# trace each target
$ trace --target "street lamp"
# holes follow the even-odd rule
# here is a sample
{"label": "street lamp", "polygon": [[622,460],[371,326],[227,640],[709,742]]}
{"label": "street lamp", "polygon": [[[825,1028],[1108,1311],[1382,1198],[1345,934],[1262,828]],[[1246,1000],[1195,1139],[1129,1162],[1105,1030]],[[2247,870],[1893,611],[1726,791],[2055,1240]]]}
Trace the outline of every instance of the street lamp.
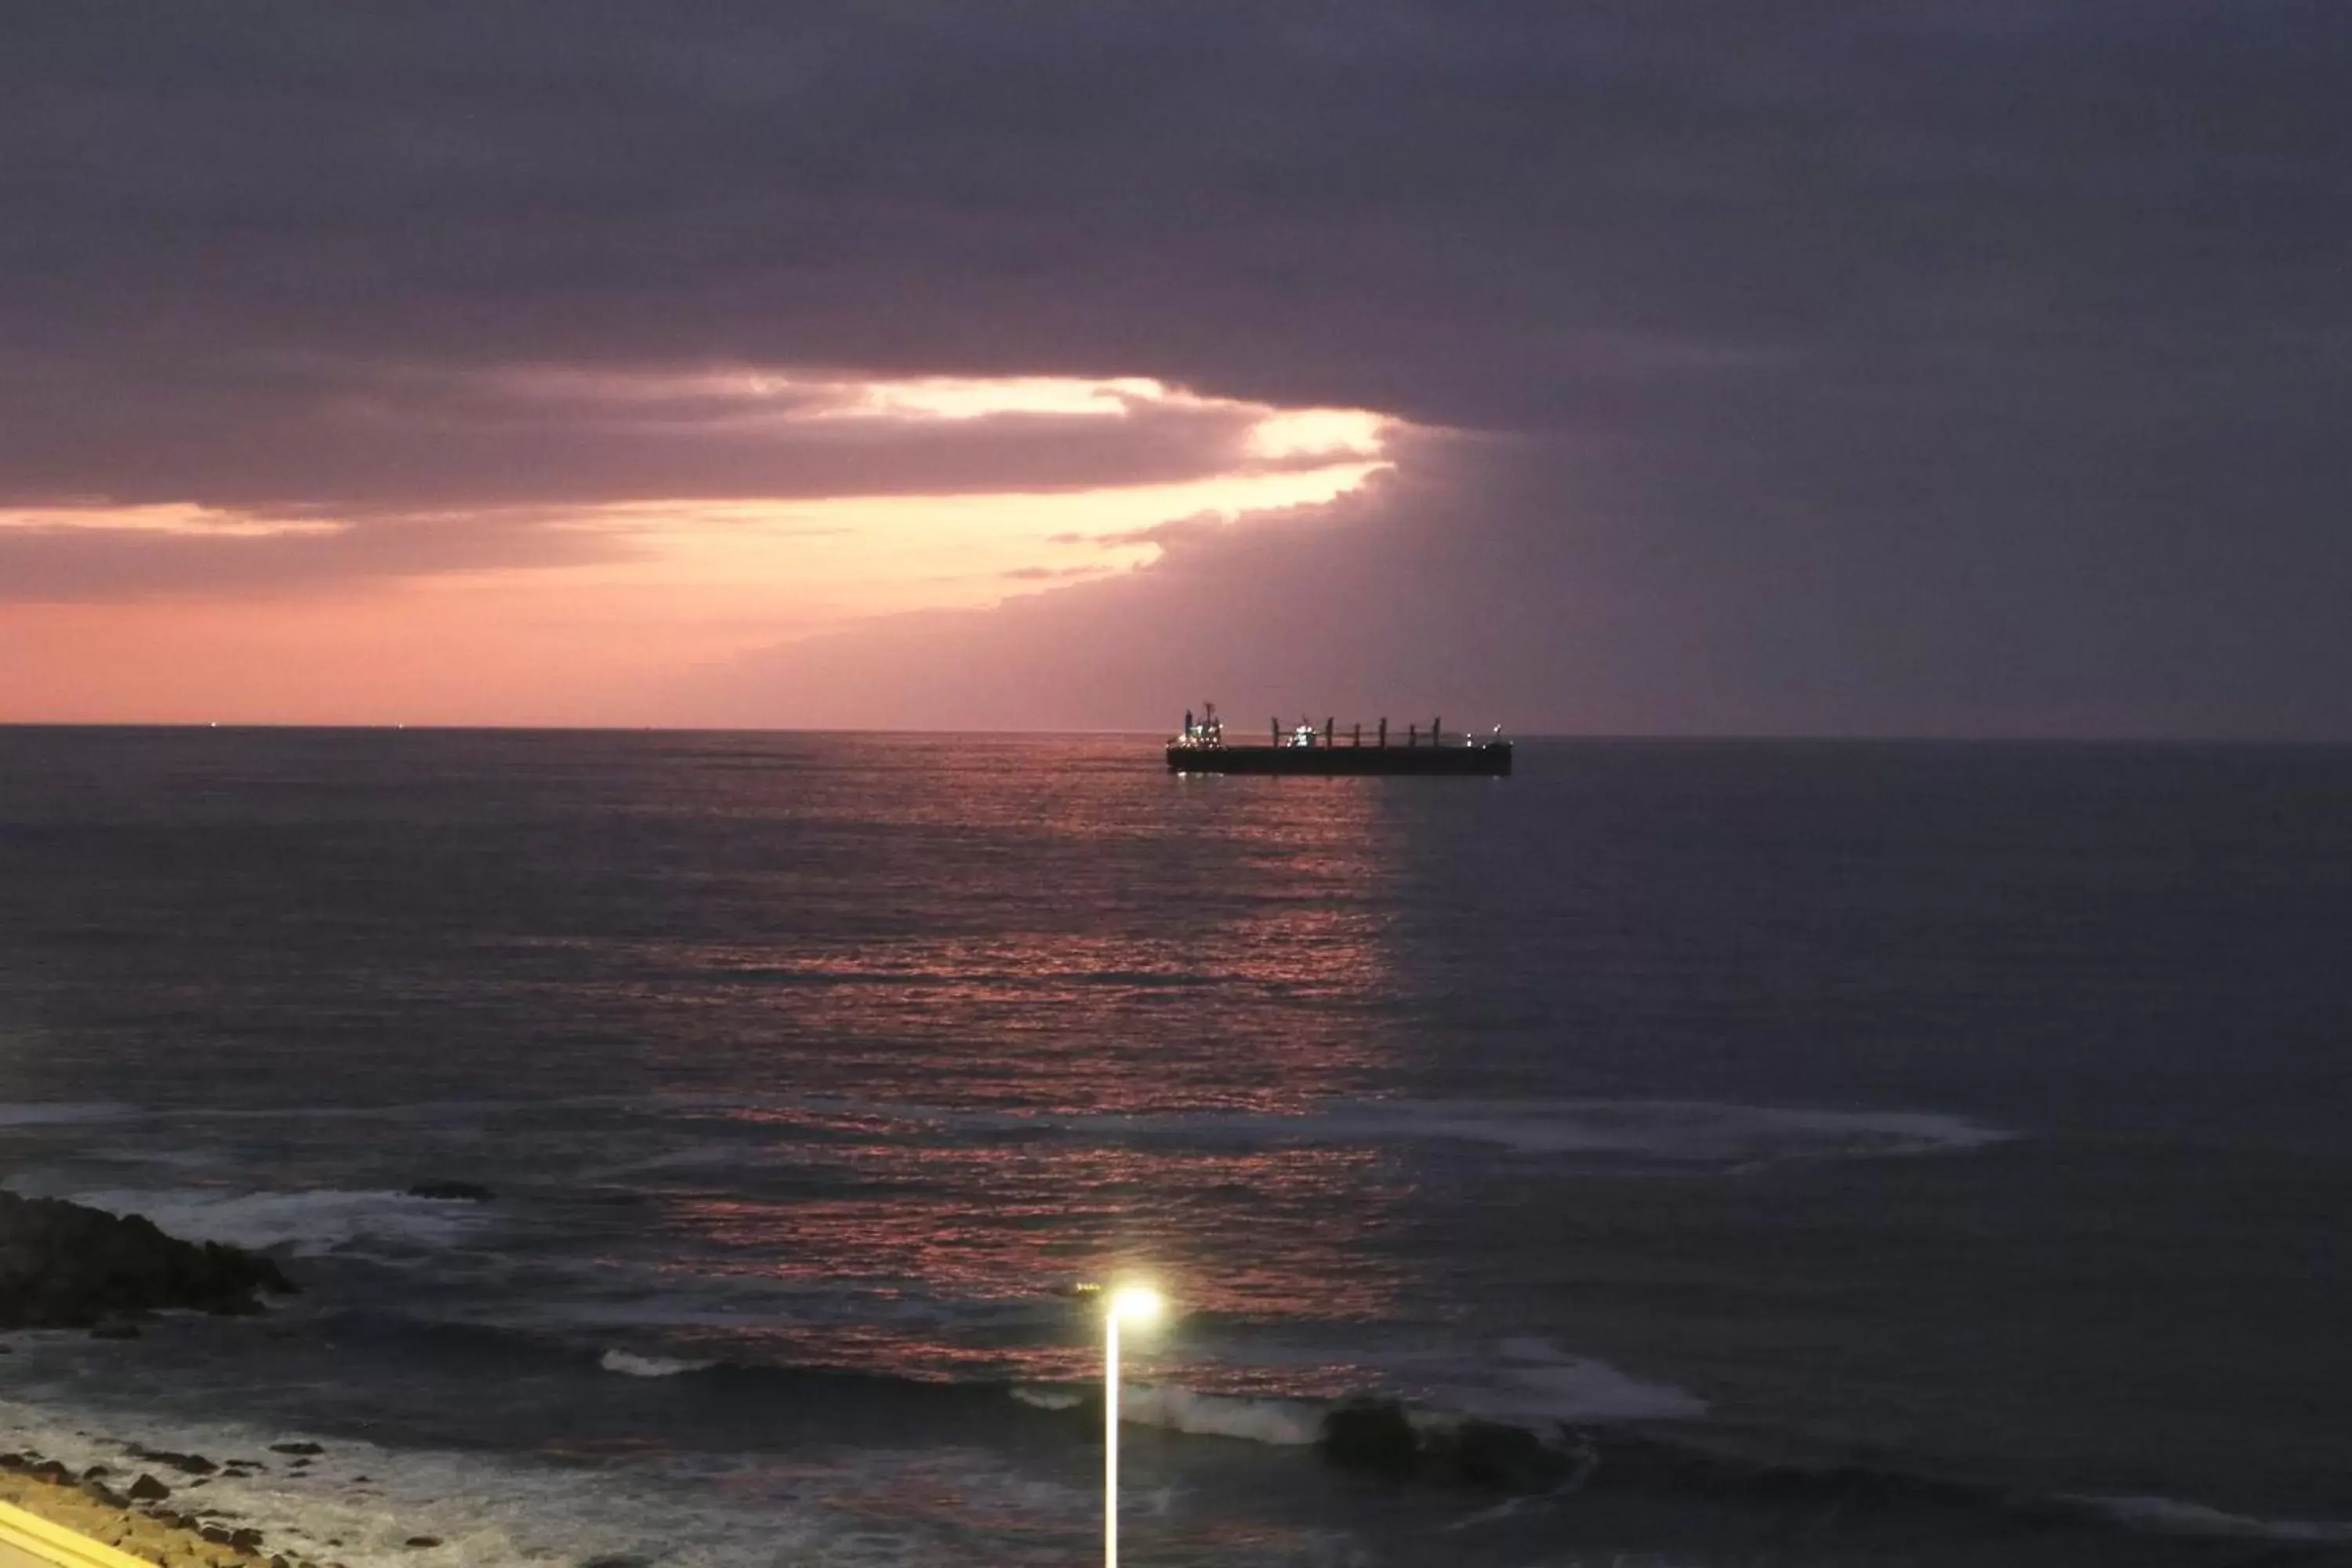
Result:
{"label": "street lamp", "polygon": [[1122,1321],[1144,1327],[1158,1320],[1162,1310],[1162,1299],[1157,1290],[1143,1285],[1126,1285],[1110,1291],[1105,1308],[1106,1349],[1104,1568],[1118,1568],[1118,1509],[1120,1362],[1119,1333]]}

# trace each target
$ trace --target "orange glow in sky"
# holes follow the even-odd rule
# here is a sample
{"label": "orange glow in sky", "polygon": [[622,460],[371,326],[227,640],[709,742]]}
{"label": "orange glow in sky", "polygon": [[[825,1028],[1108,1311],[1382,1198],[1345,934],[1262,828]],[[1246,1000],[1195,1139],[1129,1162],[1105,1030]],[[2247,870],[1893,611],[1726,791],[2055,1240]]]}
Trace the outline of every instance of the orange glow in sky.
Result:
{"label": "orange glow in sky", "polygon": [[0,507],[0,530],[25,532],[76,530],[174,535],[194,538],[255,538],[284,535],[329,534],[341,531],[343,525],[335,521],[257,515],[183,502],[119,506],[94,501],[22,508]]}
{"label": "orange glow in sky", "polygon": [[[761,648],[910,611],[986,609],[1003,601],[1150,567],[1162,551],[1151,531],[1172,522],[1250,527],[1253,515],[1328,503],[1389,467],[1388,437],[1402,423],[1367,409],[1288,408],[1202,395],[1148,377],[874,378],[738,367],[628,373],[526,365],[480,374],[459,388],[494,430],[501,419],[564,423],[657,441],[693,442],[774,443],[786,471],[802,451],[828,460],[818,493],[749,494],[436,508],[428,513],[341,512],[330,500],[248,510],[196,498],[118,506],[98,497],[0,508],[0,552],[28,542],[55,553],[104,548],[124,562],[158,549],[131,587],[0,593],[0,721],[549,723],[661,722],[664,695],[696,670]],[[520,539],[513,561],[407,563],[397,552],[402,527]],[[993,485],[924,481],[944,442],[1003,442]]]}

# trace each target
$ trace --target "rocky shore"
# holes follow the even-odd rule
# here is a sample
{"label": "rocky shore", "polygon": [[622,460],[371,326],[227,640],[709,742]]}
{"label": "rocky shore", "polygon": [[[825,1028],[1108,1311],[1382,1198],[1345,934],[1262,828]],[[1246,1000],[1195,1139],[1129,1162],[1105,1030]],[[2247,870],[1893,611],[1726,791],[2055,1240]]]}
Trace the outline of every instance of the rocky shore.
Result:
{"label": "rocky shore", "polygon": [[135,1333],[139,1320],[155,1311],[176,1309],[222,1314],[258,1312],[263,1294],[292,1292],[295,1287],[272,1259],[218,1243],[192,1243],[171,1237],[140,1215],[118,1215],[58,1199],[29,1198],[0,1190],[0,1330],[81,1328],[110,1334]]}
{"label": "rocky shore", "polygon": [[[308,1560],[270,1553],[261,1531],[240,1526],[188,1501],[184,1489],[192,1474],[198,1479],[225,1468],[197,1456],[153,1453],[145,1456],[151,1468],[119,1471],[106,1465],[93,1466],[78,1474],[61,1463],[26,1453],[0,1453],[0,1500],[164,1568],[341,1568],[341,1563],[316,1564]],[[173,1476],[170,1482],[158,1478],[156,1469]]]}
{"label": "rocky shore", "polygon": [[[194,1243],[169,1236],[142,1216],[115,1215],[63,1200],[26,1197],[0,1190],[0,1331],[82,1329],[101,1337],[133,1337],[147,1316],[172,1309],[235,1315],[258,1312],[265,1295],[293,1292],[295,1286],[270,1258],[218,1243]],[[133,1448],[121,1468],[100,1463],[77,1471],[55,1459],[30,1452],[0,1452],[0,1500],[165,1568],[322,1568],[303,1559],[270,1554],[261,1533],[194,1503],[191,1494],[215,1475],[258,1469],[261,1460],[215,1462],[200,1456]]]}

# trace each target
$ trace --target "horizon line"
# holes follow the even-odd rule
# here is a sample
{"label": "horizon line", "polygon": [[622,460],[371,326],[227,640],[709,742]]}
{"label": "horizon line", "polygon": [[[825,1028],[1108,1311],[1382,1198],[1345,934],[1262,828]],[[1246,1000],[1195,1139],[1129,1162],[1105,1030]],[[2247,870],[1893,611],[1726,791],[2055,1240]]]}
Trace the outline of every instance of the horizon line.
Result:
{"label": "horizon line", "polygon": [[[226,721],[223,721],[0,720],[0,731],[245,731],[347,733],[700,735],[1034,739],[1065,738],[1164,739],[1169,732],[1159,728],[1044,727],[1020,729],[939,729],[924,727],[851,727],[680,724],[606,724]],[[1502,731],[1507,740],[1587,744],[1775,744],[2082,746],[2129,748],[2233,747],[2291,750],[2352,750],[2352,736],[2330,738],[2286,735],[1993,732],[1511,731]]]}

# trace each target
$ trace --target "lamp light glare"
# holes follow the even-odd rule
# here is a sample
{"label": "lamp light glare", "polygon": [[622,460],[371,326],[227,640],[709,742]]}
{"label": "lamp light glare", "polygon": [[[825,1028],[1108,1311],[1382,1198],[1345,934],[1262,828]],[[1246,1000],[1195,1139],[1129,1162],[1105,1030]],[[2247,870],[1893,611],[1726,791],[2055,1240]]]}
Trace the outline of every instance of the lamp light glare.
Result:
{"label": "lamp light glare", "polygon": [[1108,1306],[1108,1316],[1115,1321],[1141,1325],[1155,1321],[1161,1314],[1163,1303],[1160,1292],[1149,1286],[1130,1285],[1122,1287],[1113,1292]]}

